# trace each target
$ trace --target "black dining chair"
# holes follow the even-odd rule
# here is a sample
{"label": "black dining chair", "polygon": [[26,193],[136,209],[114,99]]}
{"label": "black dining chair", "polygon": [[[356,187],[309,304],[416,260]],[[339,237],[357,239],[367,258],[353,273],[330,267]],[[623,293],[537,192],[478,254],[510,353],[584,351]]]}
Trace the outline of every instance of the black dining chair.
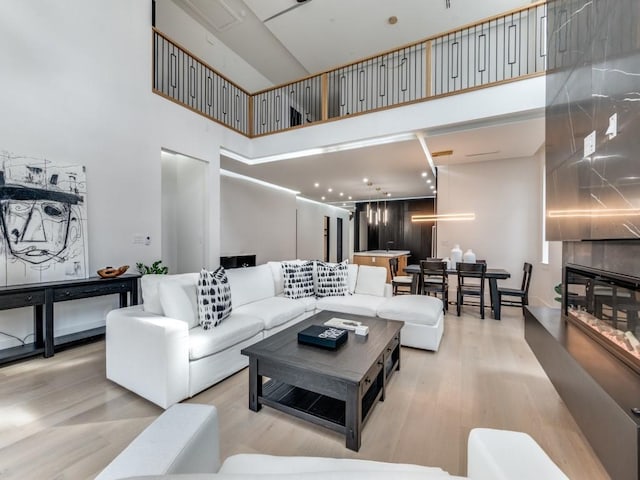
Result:
{"label": "black dining chair", "polygon": [[[480,301],[480,311],[481,319],[484,319],[484,309],[485,303],[484,299],[485,283],[486,263],[469,263],[459,262],[456,267],[457,273],[458,283],[457,300],[456,304],[457,310],[457,315],[460,316],[461,310],[464,300],[464,296],[478,296]],[[464,282],[468,279],[478,279],[478,283]]]}
{"label": "black dining chair", "polygon": [[430,295],[432,294],[437,297],[439,293],[442,298],[444,312],[448,311],[448,284],[447,263],[443,261],[433,261],[428,259],[428,260],[420,260],[420,273],[422,281],[421,295]]}
{"label": "black dining chair", "polygon": [[398,258],[389,258],[389,267],[390,273],[393,292],[393,295],[404,294],[411,294],[411,291],[413,280],[412,276],[404,275],[398,275]]}
{"label": "black dining chair", "polygon": [[[521,287],[520,289],[509,288],[505,287],[498,287],[498,303],[502,306],[517,306],[522,308],[523,314],[526,305],[528,305],[528,293],[531,279],[532,269],[532,264],[525,262],[523,266],[523,275]],[[513,297],[511,298],[503,298],[505,297]]]}

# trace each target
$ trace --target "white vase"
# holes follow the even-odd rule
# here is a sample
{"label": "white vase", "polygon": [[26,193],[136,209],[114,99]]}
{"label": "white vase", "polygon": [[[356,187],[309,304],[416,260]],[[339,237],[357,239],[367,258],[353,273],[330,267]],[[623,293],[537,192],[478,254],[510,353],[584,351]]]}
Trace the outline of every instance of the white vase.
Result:
{"label": "white vase", "polygon": [[457,263],[462,262],[463,254],[462,250],[458,244],[455,244],[450,253],[451,253],[451,264],[452,268],[456,268]]}
{"label": "white vase", "polygon": [[449,257],[445,257],[441,260],[446,263],[446,267],[448,270],[452,269],[452,263],[450,258]]}
{"label": "white vase", "polygon": [[463,257],[463,261],[466,263],[476,263],[476,254],[470,249],[469,249],[464,253]]}

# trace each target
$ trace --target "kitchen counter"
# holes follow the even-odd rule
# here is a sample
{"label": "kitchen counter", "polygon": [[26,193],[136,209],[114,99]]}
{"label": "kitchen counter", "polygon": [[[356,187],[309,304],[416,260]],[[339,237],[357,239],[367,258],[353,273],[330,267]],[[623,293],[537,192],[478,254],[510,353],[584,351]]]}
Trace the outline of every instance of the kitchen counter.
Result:
{"label": "kitchen counter", "polygon": [[354,252],[353,256],[369,256],[373,257],[374,256],[391,258],[396,257],[406,256],[410,256],[410,251],[402,250],[370,250],[372,251]]}
{"label": "kitchen counter", "polygon": [[389,266],[389,258],[398,258],[398,272],[401,276],[405,274],[403,272],[407,265],[407,260],[410,255],[410,251],[404,250],[369,250],[371,251],[355,252],[353,254],[353,264],[385,267],[387,270],[387,283],[391,283],[391,276]]}

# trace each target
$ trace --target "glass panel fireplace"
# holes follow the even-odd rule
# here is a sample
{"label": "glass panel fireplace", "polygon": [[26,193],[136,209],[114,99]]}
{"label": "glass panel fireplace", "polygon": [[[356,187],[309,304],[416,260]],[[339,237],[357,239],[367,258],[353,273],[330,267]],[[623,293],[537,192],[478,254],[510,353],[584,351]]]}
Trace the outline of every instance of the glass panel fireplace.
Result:
{"label": "glass panel fireplace", "polygon": [[588,267],[569,264],[564,269],[563,308],[567,319],[601,344],[635,371],[640,374],[640,323],[637,318],[640,307],[640,278]]}

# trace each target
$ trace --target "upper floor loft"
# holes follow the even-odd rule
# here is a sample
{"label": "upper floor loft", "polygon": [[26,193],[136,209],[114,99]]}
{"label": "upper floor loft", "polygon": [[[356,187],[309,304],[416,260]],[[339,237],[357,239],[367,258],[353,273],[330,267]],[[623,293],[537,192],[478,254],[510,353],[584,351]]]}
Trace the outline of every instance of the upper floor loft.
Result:
{"label": "upper floor loft", "polygon": [[153,30],[153,88],[154,92],[249,138],[253,138],[327,123],[343,119],[425,102],[543,76],[547,68],[547,10],[552,7],[545,2],[538,2],[396,48],[287,83],[251,93],[157,29]]}

